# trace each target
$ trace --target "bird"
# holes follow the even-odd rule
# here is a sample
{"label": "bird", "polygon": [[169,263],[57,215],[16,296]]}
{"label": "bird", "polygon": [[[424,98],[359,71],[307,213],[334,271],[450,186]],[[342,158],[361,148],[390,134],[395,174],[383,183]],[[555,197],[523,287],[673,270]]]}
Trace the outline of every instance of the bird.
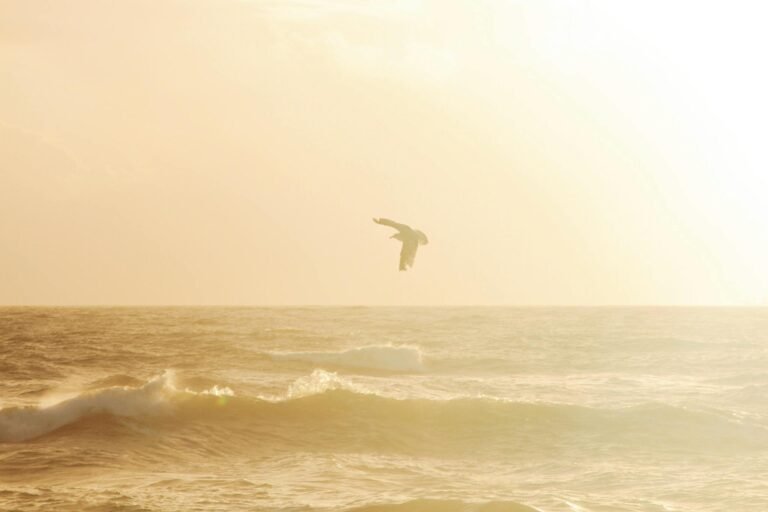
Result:
{"label": "bird", "polygon": [[400,254],[399,270],[404,271],[413,266],[416,253],[419,245],[427,245],[428,239],[424,233],[409,226],[384,218],[372,218],[375,223],[392,227],[399,231],[390,237],[398,240],[402,242],[402,246]]}

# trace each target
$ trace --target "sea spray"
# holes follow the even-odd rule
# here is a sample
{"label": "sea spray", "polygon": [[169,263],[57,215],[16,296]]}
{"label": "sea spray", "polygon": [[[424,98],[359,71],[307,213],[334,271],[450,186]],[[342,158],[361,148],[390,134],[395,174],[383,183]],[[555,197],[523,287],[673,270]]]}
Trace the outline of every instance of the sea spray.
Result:
{"label": "sea spray", "polygon": [[344,390],[360,394],[368,394],[372,392],[362,386],[353,383],[346,379],[342,378],[335,372],[330,372],[320,369],[316,369],[310,375],[302,377],[296,380],[290,385],[286,394],[286,399],[294,399],[323,393],[335,390]]}
{"label": "sea spray", "polygon": [[215,386],[209,389],[197,392],[188,389],[178,390],[176,374],[173,370],[165,370],[162,374],[151,378],[140,386],[116,386],[94,390],[85,390],[80,393],[57,402],[49,402],[36,406],[0,409],[0,442],[18,442],[36,438],[86,417],[104,414],[119,417],[143,417],[169,414],[173,412],[174,404],[173,399],[179,395],[227,397],[234,396],[234,392],[228,387]]}

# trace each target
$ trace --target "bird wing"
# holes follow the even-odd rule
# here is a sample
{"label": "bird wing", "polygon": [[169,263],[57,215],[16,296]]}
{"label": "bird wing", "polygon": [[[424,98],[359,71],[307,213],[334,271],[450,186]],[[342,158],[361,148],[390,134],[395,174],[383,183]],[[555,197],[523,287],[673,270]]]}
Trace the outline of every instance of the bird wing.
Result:
{"label": "bird wing", "polygon": [[417,239],[413,238],[409,238],[404,241],[401,249],[400,256],[399,271],[407,270],[408,267],[412,267],[414,263],[416,252],[419,244]]}
{"label": "bird wing", "polygon": [[381,218],[377,219],[375,218],[372,220],[378,224],[389,226],[394,228],[400,231],[406,230],[410,230],[410,227],[404,224],[401,224],[386,218]]}

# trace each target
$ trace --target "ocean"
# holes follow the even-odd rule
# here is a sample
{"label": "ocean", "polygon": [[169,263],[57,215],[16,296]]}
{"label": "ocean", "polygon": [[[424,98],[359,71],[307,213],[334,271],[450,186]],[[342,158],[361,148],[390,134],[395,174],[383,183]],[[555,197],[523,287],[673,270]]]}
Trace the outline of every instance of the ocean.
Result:
{"label": "ocean", "polygon": [[4,307],[0,309],[0,511],[182,512],[202,511],[669,512],[768,511],[768,308],[555,308],[215,307],[89,308]]}

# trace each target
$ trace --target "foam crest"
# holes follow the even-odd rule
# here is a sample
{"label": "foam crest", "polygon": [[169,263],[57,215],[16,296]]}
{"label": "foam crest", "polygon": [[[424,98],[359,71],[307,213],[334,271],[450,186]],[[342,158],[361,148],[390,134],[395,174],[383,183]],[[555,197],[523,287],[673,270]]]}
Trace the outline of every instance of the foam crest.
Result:
{"label": "foam crest", "polygon": [[320,369],[316,369],[310,375],[299,378],[290,385],[287,394],[287,399],[292,399],[321,394],[329,391],[338,390],[343,390],[361,394],[366,394],[370,393],[361,386],[352,383],[340,377],[334,372],[330,372]]}
{"label": "foam crest", "polygon": [[235,396],[234,391],[230,388],[225,386],[221,387],[215,384],[212,388],[198,392],[193,391],[189,389],[185,389],[185,393],[197,395],[207,395],[219,397],[230,397]]}
{"label": "foam crest", "polygon": [[173,399],[181,395],[194,396],[198,395],[229,396],[235,395],[229,387],[216,387],[200,392],[185,390],[181,391],[177,388],[175,372],[167,370],[162,374],[150,379],[139,387],[121,386],[86,391],[64,400],[32,407],[16,407],[0,410],[0,442],[17,442],[35,438],[41,436],[86,417],[101,414],[107,414],[120,417],[135,417],[171,413]]}
{"label": "foam crest", "polygon": [[418,347],[403,345],[371,345],[334,352],[283,352],[270,354],[273,359],[287,361],[302,361],[315,364],[384,370],[389,371],[402,372],[423,371],[423,354]]}

